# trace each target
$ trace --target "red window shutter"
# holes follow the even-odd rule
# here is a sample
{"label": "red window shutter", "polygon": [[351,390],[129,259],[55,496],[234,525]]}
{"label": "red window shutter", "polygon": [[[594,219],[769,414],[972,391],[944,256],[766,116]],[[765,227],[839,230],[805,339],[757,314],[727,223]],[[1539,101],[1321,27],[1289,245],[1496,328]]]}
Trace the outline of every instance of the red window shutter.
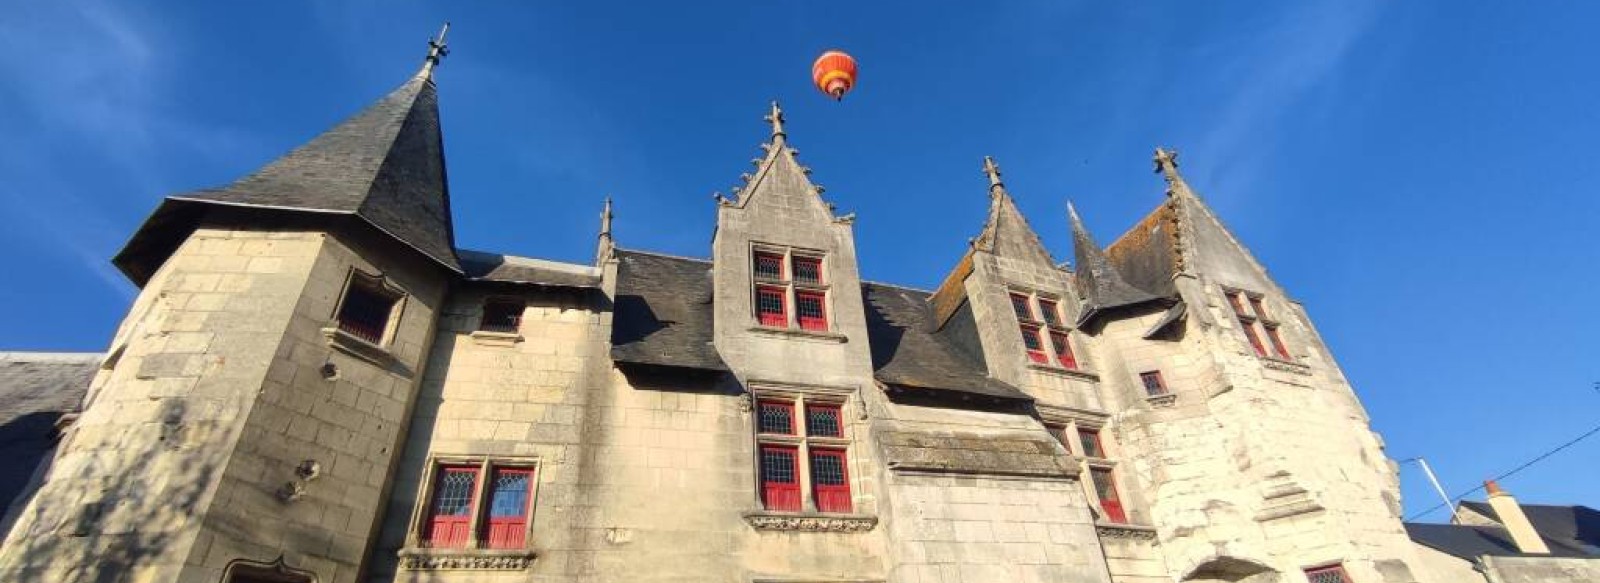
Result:
{"label": "red window shutter", "polygon": [[1247,320],[1241,319],[1240,324],[1247,338],[1253,349],[1258,356],[1264,356],[1268,355],[1258,335],[1252,322]]}
{"label": "red window shutter", "polygon": [[474,509],[477,489],[478,468],[470,466],[441,466],[436,475],[429,521],[425,528],[425,544],[430,547],[445,548],[458,548],[465,547],[470,537],[470,524]]}
{"label": "red window shutter", "polygon": [[845,451],[839,450],[813,449],[811,453],[811,475],[815,499],[818,511],[833,513],[850,513],[853,507],[849,484]]}
{"label": "red window shutter", "polygon": [[1101,468],[1093,468],[1090,473],[1097,495],[1100,500],[1102,509],[1107,520],[1114,523],[1127,523],[1127,518],[1115,485],[1112,470]]}
{"label": "red window shutter", "polygon": [[1062,366],[1069,369],[1074,369],[1078,368],[1067,334],[1053,332],[1050,334],[1052,343],[1055,349],[1057,362]]}
{"label": "red window shutter", "polygon": [[1039,330],[1037,326],[1023,325],[1020,328],[1023,340],[1029,359],[1036,363],[1043,364],[1048,363],[1048,358],[1045,352]]}
{"label": "red window shutter", "polygon": [[777,287],[757,287],[757,311],[760,324],[764,326],[779,327],[787,327],[788,325],[786,305],[787,301],[785,288]]}
{"label": "red window shutter", "polygon": [[1124,524],[1128,522],[1125,512],[1120,501],[1116,500],[1102,500],[1101,505],[1107,519],[1110,522],[1118,524]]}
{"label": "red window shutter", "polygon": [[822,292],[802,291],[796,293],[797,307],[796,318],[801,329],[814,331],[826,331],[828,327],[825,304],[825,296]]}
{"label": "red window shutter", "polygon": [[490,486],[488,514],[483,538],[486,548],[499,549],[520,549],[526,547],[529,510],[532,502],[533,480],[533,470],[528,468],[495,468]]}
{"label": "red window shutter", "polygon": [[802,509],[801,495],[797,462],[797,448],[790,446],[763,445],[760,449],[760,468],[762,484],[762,499],[766,510],[798,512]]}
{"label": "red window shutter", "polygon": [[1279,333],[1277,326],[1267,326],[1265,329],[1269,339],[1276,354],[1282,359],[1287,360],[1291,358],[1283,341]]}

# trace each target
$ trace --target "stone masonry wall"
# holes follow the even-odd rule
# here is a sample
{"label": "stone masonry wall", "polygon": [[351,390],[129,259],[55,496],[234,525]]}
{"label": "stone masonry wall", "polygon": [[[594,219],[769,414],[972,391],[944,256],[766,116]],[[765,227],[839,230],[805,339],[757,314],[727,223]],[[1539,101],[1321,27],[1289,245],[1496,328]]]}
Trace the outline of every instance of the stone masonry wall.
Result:
{"label": "stone masonry wall", "polygon": [[217,486],[295,308],[324,241],[320,234],[201,228],[186,241],[146,285],[113,349],[112,370],[100,376],[90,404],[62,443],[61,454],[46,484],[26,509],[0,556],[0,580],[27,583],[97,581],[109,574],[123,574],[133,581],[176,581],[200,531],[200,521],[213,507]]}
{"label": "stone masonry wall", "polygon": [[[359,233],[327,236],[311,267],[301,296],[276,351],[250,356],[272,360],[260,389],[247,392],[257,399],[224,474],[215,505],[205,517],[205,529],[189,557],[185,581],[216,582],[232,561],[269,563],[281,556],[287,566],[315,574],[322,583],[356,582],[382,508],[383,493],[391,483],[399,440],[410,420],[412,398],[425,367],[424,356],[433,337],[435,315],[447,288],[440,270]],[[383,277],[385,285],[403,293],[387,339],[380,349],[334,334],[336,310],[353,270]]]}

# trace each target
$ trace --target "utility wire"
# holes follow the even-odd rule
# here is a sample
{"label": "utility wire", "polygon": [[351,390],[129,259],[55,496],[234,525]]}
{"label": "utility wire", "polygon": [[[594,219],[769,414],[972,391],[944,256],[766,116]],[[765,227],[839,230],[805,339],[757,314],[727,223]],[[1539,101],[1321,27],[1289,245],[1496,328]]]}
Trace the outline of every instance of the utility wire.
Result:
{"label": "utility wire", "polygon": [[[1600,432],[1600,425],[1565,443],[1546,452],[1519,466],[1492,479],[1498,481],[1511,476],[1547,458]],[[1484,484],[1453,497],[1450,504],[1441,503],[1414,515],[1405,521],[1413,521],[1448,505],[1452,505],[1470,495],[1484,489]]]}

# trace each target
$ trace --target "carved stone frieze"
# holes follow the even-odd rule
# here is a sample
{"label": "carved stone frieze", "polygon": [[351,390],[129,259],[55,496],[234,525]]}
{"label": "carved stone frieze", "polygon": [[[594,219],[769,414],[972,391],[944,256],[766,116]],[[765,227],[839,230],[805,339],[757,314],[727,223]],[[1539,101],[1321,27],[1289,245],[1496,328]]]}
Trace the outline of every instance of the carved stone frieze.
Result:
{"label": "carved stone frieze", "polygon": [[1154,540],[1156,536],[1156,531],[1153,527],[1137,525],[1111,524],[1096,524],[1096,533],[1102,538],[1146,540]]}
{"label": "carved stone frieze", "polygon": [[407,550],[400,553],[400,567],[409,570],[525,570],[533,564],[537,554],[531,551],[499,551],[464,549],[428,549],[424,550]]}
{"label": "carved stone frieze", "polygon": [[876,517],[864,516],[798,515],[753,513],[745,515],[746,522],[757,530],[807,531],[814,532],[864,532],[872,530],[878,522]]}

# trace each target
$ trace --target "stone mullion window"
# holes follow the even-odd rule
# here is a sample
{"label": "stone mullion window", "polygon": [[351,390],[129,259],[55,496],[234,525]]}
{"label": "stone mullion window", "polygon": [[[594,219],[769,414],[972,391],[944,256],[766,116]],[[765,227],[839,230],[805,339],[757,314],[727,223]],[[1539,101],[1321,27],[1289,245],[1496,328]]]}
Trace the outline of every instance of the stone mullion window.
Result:
{"label": "stone mullion window", "polygon": [[[537,463],[533,460],[448,456],[440,456],[429,460],[426,480],[419,489],[418,501],[406,538],[406,548],[426,548],[464,551],[481,550],[525,550],[531,537],[532,513],[537,486]],[[442,488],[450,487],[445,483],[448,475],[472,475],[472,483],[465,499],[465,536],[459,537],[437,531],[439,505]],[[513,474],[521,476],[522,505],[514,510],[519,514],[505,516],[503,522],[519,524],[522,531],[504,533],[500,541],[520,542],[520,546],[495,545],[488,534],[497,495],[514,493],[509,490],[502,491],[496,478]]]}
{"label": "stone mullion window", "polygon": [[1018,319],[1020,332],[1026,357],[1033,364],[1064,368],[1070,370],[1081,370],[1081,365],[1071,344],[1071,329],[1067,327],[1060,309],[1060,300],[1053,296],[1012,289],[1007,292],[1014,312]]}
{"label": "stone mullion window", "polygon": [[[763,326],[817,332],[828,332],[831,328],[828,278],[825,272],[825,257],[820,253],[797,251],[792,248],[757,244],[752,251],[752,268],[753,300],[756,304],[757,323]],[[763,294],[782,294],[782,325],[764,315],[777,316],[762,307]]]}
{"label": "stone mullion window", "polygon": [[[1099,510],[1099,514],[1109,523],[1122,524],[1129,522],[1127,498],[1121,493],[1127,491],[1120,482],[1112,450],[1104,436],[1102,426],[1071,419],[1064,423],[1046,425],[1063,445],[1068,453],[1080,458],[1080,481],[1084,486],[1086,501]],[[1108,488],[1109,496],[1102,496],[1100,492],[1103,486]],[[1092,440],[1094,452],[1086,443]]]}
{"label": "stone mullion window", "polygon": [[1227,288],[1223,291],[1248,342],[1259,357],[1289,361],[1291,357],[1279,331],[1281,325],[1268,314],[1264,306],[1264,295]]}
{"label": "stone mullion window", "polygon": [[[849,440],[844,433],[843,401],[829,397],[787,393],[757,396],[756,438],[757,470],[760,486],[759,496],[763,509],[775,512],[816,512],[847,513],[852,510],[854,492],[849,479]],[[814,471],[818,458],[827,458],[838,463],[842,484],[824,485],[822,489],[835,496],[842,494],[850,507],[840,509],[837,502],[825,510],[818,502],[818,488]],[[792,504],[787,498],[790,487],[768,480],[774,476],[787,474],[792,471],[799,504]],[[814,413],[821,419],[832,418],[832,431],[824,431],[824,427],[812,422]],[[793,453],[793,460],[787,469],[782,466],[774,467],[788,451]],[[786,426],[775,421],[781,413],[789,417]]]}

